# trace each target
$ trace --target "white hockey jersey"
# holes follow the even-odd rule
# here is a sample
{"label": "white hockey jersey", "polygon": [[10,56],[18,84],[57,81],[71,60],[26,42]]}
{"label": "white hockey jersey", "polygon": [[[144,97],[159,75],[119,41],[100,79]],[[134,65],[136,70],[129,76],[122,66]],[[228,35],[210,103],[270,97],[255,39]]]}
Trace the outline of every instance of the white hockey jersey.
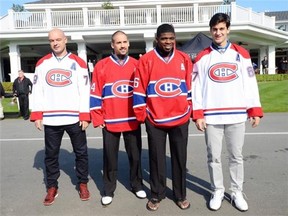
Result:
{"label": "white hockey jersey", "polygon": [[243,122],[247,120],[247,117],[251,117],[258,116],[262,118],[263,114],[260,102],[257,83],[249,53],[243,48],[235,44],[230,43],[226,50],[221,51],[211,46],[199,53],[195,60],[193,71],[192,91],[193,113],[193,121],[204,117],[207,124],[231,124]]}
{"label": "white hockey jersey", "polygon": [[43,124],[48,125],[55,126],[72,124],[81,121],[90,121],[90,115],[89,111],[90,107],[89,101],[90,91],[90,84],[87,66],[84,60],[83,60],[75,54],[69,53],[63,58],[61,60],[57,59],[55,55],[51,53],[40,59],[37,63],[33,82],[32,101],[31,107],[32,109],[30,120],[33,121],[43,119]]}

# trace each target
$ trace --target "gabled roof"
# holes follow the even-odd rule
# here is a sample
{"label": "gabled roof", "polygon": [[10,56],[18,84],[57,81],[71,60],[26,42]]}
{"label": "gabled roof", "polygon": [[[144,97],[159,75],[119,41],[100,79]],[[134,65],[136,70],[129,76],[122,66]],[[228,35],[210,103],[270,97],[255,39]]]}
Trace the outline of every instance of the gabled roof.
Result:
{"label": "gabled roof", "polygon": [[281,21],[288,20],[288,11],[277,11],[273,12],[265,12],[265,15],[270,16],[275,16],[275,20],[277,21]]}

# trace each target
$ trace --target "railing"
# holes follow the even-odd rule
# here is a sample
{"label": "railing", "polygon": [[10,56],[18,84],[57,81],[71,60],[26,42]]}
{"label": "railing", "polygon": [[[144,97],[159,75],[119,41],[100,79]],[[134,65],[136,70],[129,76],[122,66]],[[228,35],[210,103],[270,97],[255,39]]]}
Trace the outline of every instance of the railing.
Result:
{"label": "railing", "polygon": [[83,27],[84,24],[83,11],[81,10],[78,11],[72,11],[72,13],[69,11],[53,11],[51,12],[52,22],[52,27],[60,27],[62,28],[74,26],[72,27]]}
{"label": "railing", "polygon": [[118,9],[115,9],[111,10],[89,10],[88,13],[88,25],[89,27],[105,25],[106,26],[116,25],[116,26],[120,25],[120,12]]}
{"label": "railing", "polygon": [[212,6],[199,6],[198,18],[199,22],[208,22],[213,15],[213,14],[221,12],[221,13],[225,13],[230,15],[231,11],[231,7],[228,5],[216,5]]}
{"label": "railing", "polygon": [[136,9],[138,10],[132,9],[125,9],[124,12],[124,17],[125,17],[124,21],[125,25],[129,26],[138,25],[146,25],[157,24],[157,15],[156,8],[144,8],[140,9]]}
{"label": "railing", "polygon": [[162,22],[175,24],[176,23],[192,23],[194,22],[193,7],[172,7],[174,8],[168,7],[170,8],[162,8],[161,13]]}
{"label": "railing", "polygon": [[86,10],[57,11],[47,10],[50,12],[11,12],[8,17],[12,18],[12,24],[10,23],[9,29],[24,29],[35,28],[42,29],[54,27],[66,28],[77,28],[81,27],[85,28],[117,26],[128,26],[151,25],[157,25],[161,23],[183,24],[200,23],[207,23],[214,13],[221,12],[230,14],[232,22],[249,22],[264,26],[275,28],[275,19],[264,15],[264,13],[256,13],[251,10],[232,4],[234,5],[191,6],[183,7],[168,7],[154,8],[139,8],[129,9],[124,8],[108,10],[90,10],[86,8]]}

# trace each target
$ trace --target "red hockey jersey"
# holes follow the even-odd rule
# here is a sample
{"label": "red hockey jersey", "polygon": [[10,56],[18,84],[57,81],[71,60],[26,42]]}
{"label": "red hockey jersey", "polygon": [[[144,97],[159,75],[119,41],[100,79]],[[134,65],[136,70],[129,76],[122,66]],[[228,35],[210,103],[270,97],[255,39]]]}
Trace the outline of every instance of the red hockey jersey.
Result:
{"label": "red hockey jersey", "polygon": [[171,127],[183,124],[188,121],[191,114],[191,83],[192,63],[188,55],[178,50],[174,50],[168,61],[164,60],[157,52],[155,48],[140,58],[138,67],[136,71],[134,83],[133,107],[137,118],[140,122],[145,122],[146,116],[153,125],[161,127]]}
{"label": "red hockey jersey", "polygon": [[137,64],[137,60],[128,56],[123,64],[120,64],[111,56],[99,61],[96,65],[93,72],[92,79],[90,97],[90,108],[92,121],[94,128],[105,123],[107,130],[114,132],[121,132],[135,130],[137,129],[140,123],[137,121],[133,111],[133,85],[134,75]]}

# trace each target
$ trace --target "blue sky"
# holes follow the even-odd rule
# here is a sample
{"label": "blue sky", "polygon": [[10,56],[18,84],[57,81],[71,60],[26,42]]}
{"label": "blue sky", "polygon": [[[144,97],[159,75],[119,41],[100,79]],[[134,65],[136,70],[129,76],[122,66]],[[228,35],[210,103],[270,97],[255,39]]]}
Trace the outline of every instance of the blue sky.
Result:
{"label": "blue sky", "polygon": [[[272,11],[288,11],[288,1],[286,0],[236,0],[237,5],[244,7],[251,7],[253,11],[259,12]],[[37,0],[0,0],[0,16],[6,15],[7,14],[7,10],[11,8],[13,4],[17,4],[22,5],[25,3],[36,1]]]}

